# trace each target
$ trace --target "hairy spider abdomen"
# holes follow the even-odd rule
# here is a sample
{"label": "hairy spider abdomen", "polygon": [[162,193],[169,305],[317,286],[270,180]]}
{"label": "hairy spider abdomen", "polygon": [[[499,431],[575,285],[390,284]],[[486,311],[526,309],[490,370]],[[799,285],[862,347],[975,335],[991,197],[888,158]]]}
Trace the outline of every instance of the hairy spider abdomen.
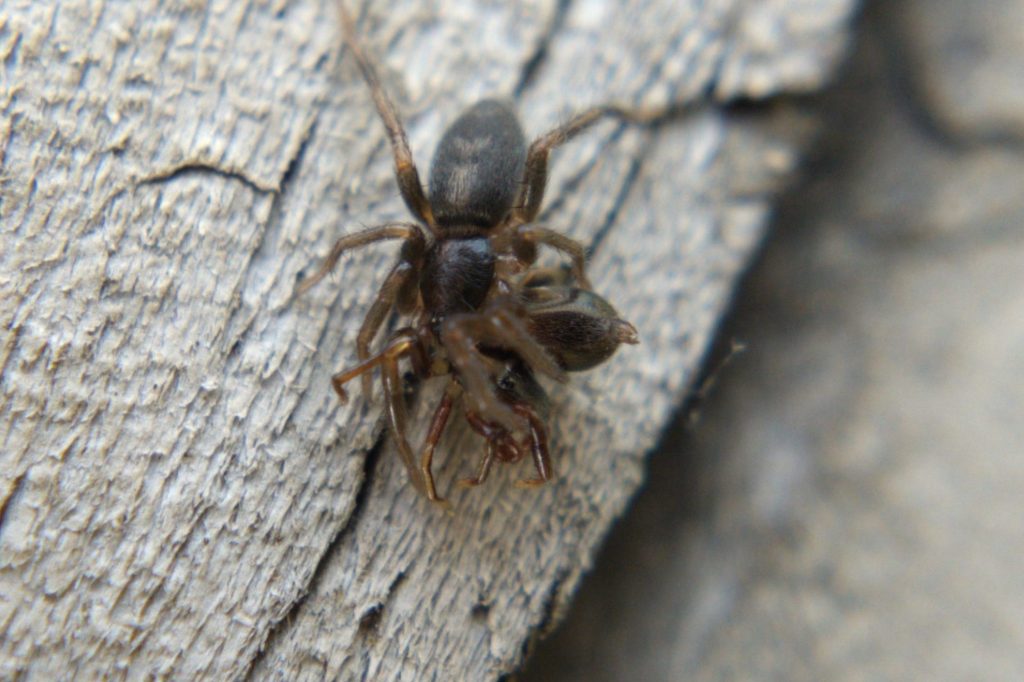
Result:
{"label": "hairy spider abdomen", "polygon": [[475,311],[483,304],[493,279],[495,267],[495,256],[487,237],[475,236],[463,238],[451,238],[435,243],[427,252],[421,278],[421,292],[424,305],[436,325],[446,317],[453,314]]}
{"label": "hairy spider abdomen", "polygon": [[622,343],[638,344],[637,332],[633,325],[620,318],[612,305],[595,293],[574,287],[553,286],[527,289],[528,327],[534,336],[554,358],[562,369],[573,372],[587,370],[608,360]]}
{"label": "hairy spider abdomen", "polygon": [[429,199],[437,224],[442,228],[470,225],[486,229],[495,226],[508,214],[515,200],[525,165],[526,151],[525,137],[514,111],[509,104],[498,100],[482,100],[467,110],[448,128],[437,148],[431,165]]}

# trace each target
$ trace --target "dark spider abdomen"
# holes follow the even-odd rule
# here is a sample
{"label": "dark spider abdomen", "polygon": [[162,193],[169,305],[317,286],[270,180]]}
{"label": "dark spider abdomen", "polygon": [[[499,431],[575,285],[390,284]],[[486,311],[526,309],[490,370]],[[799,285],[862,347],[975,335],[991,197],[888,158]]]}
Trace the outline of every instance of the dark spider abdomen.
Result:
{"label": "dark spider abdomen", "polygon": [[495,267],[495,257],[487,237],[478,236],[465,238],[453,238],[435,243],[426,255],[421,282],[421,292],[424,305],[433,320],[440,320],[451,314],[474,311],[481,306],[491,285]]}
{"label": "dark spider abdomen", "polygon": [[524,134],[510,105],[497,100],[483,100],[466,111],[449,127],[437,148],[431,165],[429,199],[438,225],[442,227],[460,226],[493,227],[503,219],[512,207],[525,166],[526,148]]}
{"label": "dark spider abdomen", "polygon": [[637,343],[636,329],[619,318],[617,312],[605,299],[591,292],[572,287],[556,286],[543,288],[527,289],[528,324],[530,331],[564,370],[573,372],[589,369],[606,361],[622,343]]}

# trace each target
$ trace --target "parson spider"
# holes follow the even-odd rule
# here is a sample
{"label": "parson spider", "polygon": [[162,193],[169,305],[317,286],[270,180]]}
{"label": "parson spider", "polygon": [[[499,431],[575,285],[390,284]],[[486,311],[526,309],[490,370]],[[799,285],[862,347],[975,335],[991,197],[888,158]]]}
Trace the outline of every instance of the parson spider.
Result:
{"label": "parson spider", "polygon": [[[475,486],[485,478],[493,460],[515,461],[530,452],[538,475],[518,483],[530,487],[542,484],[552,477],[545,422],[547,400],[536,373],[564,382],[566,372],[587,369],[608,359],[620,343],[637,343],[636,329],[620,317],[606,300],[591,291],[585,272],[585,249],[580,243],[534,222],[542,206],[549,153],[604,116],[638,119],[634,112],[614,105],[585,110],[526,146],[523,130],[508,102],[486,99],[466,110],[446,131],[432,160],[429,193],[425,194],[401,122],[356,34],[354,20],[339,2],[342,32],[369,88],[391,143],[400,193],[417,222],[385,224],[340,238],[319,269],[295,289],[300,295],[326,276],[346,251],[383,240],[402,239],[400,254],[364,319],[357,338],[358,364],[332,377],[332,384],[343,404],[348,398],[343,384],[361,375],[365,396],[371,395],[370,370],[380,366],[389,428],[413,484],[432,501],[443,502],[436,490],[432,472],[432,456],[453,408],[461,396],[468,424],[488,441],[477,475],[459,483]],[[414,454],[407,440],[407,419],[399,361],[409,357],[414,372],[421,377],[449,375],[449,383],[436,409],[419,459]],[[570,256],[571,271],[532,268],[539,245],[549,246]],[[378,353],[371,355],[371,344],[392,309],[414,321],[394,332]]]}

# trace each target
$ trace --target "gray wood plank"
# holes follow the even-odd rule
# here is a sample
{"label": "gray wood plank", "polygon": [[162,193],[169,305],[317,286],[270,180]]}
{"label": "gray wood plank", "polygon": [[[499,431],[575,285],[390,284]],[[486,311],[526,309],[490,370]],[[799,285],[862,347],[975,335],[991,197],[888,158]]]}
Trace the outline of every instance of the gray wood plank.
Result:
{"label": "gray wood plank", "polygon": [[[758,241],[779,179],[796,163],[793,142],[729,114],[729,100],[807,90],[822,83],[843,47],[849,0],[649,2],[627,8],[609,2],[395,3],[365,9],[359,26],[405,119],[422,171],[446,122],[480,95],[516,95],[528,133],[537,135],[580,106],[611,100],[643,104],[712,99],[702,112],[649,129],[605,123],[556,155],[546,221],[596,247],[590,269],[596,287],[639,327],[643,343],[556,392],[552,436],[560,481],[537,492],[516,490],[507,466],[482,489],[453,495],[456,511],[448,516],[415,495],[386,442],[377,456],[381,405],[359,398],[340,408],[327,377],[354,357],[354,334],[393,252],[384,246],[347,257],[335,275],[295,303],[289,300],[294,284],[346,230],[404,216],[382,130],[351,60],[342,55],[333,2],[69,2],[5,4],[0,10],[0,319],[5,330],[0,358],[0,673],[51,679],[76,671],[81,677],[278,678],[481,679],[516,667],[529,640],[559,615],[606,530],[643,478],[643,458],[683,396],[736,278]],[[481,445],[457,428],[440,453],[440,481],[445,488],[468,467]]]}

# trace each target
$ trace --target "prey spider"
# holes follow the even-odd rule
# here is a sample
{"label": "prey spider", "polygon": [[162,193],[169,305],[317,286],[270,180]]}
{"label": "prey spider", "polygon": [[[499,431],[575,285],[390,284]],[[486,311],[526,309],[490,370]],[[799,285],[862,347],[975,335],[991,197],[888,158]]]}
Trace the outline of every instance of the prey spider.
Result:
{"label": "prey spider", "polygon": [[[417,222],[385,224],[342,237],[335,244],[319,269],[296,287],[300,295],[332,271],[343,252],[384,240],[402,240],[400,255],[368,311],[357,336],[358,364],[332,377],[332,384],[343,404],[348,398],[343,384],[361,375],[364,395],[371,395],[371,370],[380,367],[389,429],[414,485],[432,501],[441,502],[432,475],[432,457],[457,399],[461,397],[468,423],[487,440],[487,450],[476,477],[461,482],[475,486],[485,478],[493,460],[516,461],[530,451],[538,476],[518,482],[522,487],[540,485],[552,477],[545,422],[547,398],[534,375],[539,374],[564,382],[566,372],[590,368],[608,359],[620,343],[637,343],[636,329],[620,317],[606,300],[592,292],[585,271],[585,249],[580,243],[534,221],[542,206],[550,152],[604,116],[635,119],[639,116],[620,106],[588,108],[528,145],[511,105],[501,100],[484,99],[464,112],[445,132],[432,160],[428,194],[424,190],[400,119],[356,33],[354,19],[339,2],[342,33],[368,87],[391,144],[399,192]],[[447,387],[435,411],[420,457],[415,457],[407,438],[407,418],[399,361],[407,357],[419,377],[449,376]],[[371,355],[371,345],[391,310],[415,320],[394,332],[378,353]],[[542,244],[569,256],[571,271],[532,268]]]}

